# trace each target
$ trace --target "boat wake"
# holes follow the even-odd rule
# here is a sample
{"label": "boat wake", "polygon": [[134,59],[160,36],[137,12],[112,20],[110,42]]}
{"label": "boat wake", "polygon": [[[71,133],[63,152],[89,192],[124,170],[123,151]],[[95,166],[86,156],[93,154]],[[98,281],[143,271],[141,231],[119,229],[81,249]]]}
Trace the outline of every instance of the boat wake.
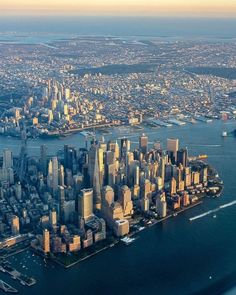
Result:
{"label": "boat wake", "polygon": [[236,204],[236,200],[234,201],[233,201],[229,203],[224,204],[215,209],[211,210],[208,211],[199,215],[189,218],[189,221],[193,221],[204,217],[213,213],[215,213],[222,209],[232,206]]}

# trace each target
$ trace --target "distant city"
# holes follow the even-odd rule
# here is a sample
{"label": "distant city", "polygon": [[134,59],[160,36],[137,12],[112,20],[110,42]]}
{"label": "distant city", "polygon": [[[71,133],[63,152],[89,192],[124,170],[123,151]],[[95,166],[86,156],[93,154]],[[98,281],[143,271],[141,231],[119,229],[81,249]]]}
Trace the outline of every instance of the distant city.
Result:
{"label": "distant city", "polygon": [[157,38],[145,39],[127,39],[107,37],[78,37],[73,39],[53,41],[49,43],[32,44],[11,44],[11,42],[1,42],[1,63],[0,76],[1,80],[0,115],[0,135],[20,137],[21,124],[24,120],[28,137],[40,137],[44,138],[65,136],[71,133],[78,132],[88,129],[92,130],[96,128],[102,129],[110,126],[125,125],[136,126],[141,123],[148,124],[152,126],[169,126],[173,124],[178,125],[221,118],[228,119],[236,118],[235,97],[236,90],[234,64],[235,45],[231,42],[183,41],[161,41]]}

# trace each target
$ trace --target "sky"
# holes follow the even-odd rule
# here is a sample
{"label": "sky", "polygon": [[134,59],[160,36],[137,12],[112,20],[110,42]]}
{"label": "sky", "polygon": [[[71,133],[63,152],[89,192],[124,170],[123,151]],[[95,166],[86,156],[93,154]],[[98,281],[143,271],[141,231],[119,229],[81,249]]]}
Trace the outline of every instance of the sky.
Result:
{"label": "sky", "polygon": [[236,0],[4,0],[0,0],[0,14],[3,15],[70,15],[118,15],[125,16],[129,15],[148,16],[187,16],[192,17],[196,16],[211,17],[236,17]]}

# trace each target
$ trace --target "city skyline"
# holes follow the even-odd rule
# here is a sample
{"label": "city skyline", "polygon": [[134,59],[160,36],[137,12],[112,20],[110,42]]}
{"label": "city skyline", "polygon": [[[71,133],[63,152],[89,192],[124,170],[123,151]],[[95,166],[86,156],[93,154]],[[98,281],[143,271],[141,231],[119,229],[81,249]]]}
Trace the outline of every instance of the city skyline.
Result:
{"label": "city skyline", "polygon": [[0,257],[0,291],[28,295],[59,295],[90,294],[135,295],[157,294],[165,295],[236,294],[236,235],[236,168],[236,58],[236,0],[154,0],[9,0],[0,2]]}
{"label": "city skyline", "polygon": [[52,0],[50,3],[45,0],[38,2],[39,1],[21,0],[11,0],[0,4],[0,15],[69,15],[67,16],[75,15],[94,16],[92,15],[103,16],[115,15],[120,16],[162,16],[169,17],[167,16],[184,17],[234,17],[236,10],[236,4],[234,0],[221,1],[221,0],[216,1],[210,0],[204,1],[202,0],[198,1],[194,0],[186,4],[186,1],[180,0],[161,0],[157,2],[156,0],[147,0],[149,1],[140,0],[138,3],[133,0],[124,1],[126,0],[117,1],[117,0],[112,1],[102,0],[97,1],[93,0],[88,3],[86,0],[71,0],[67,1],[59,0]]}

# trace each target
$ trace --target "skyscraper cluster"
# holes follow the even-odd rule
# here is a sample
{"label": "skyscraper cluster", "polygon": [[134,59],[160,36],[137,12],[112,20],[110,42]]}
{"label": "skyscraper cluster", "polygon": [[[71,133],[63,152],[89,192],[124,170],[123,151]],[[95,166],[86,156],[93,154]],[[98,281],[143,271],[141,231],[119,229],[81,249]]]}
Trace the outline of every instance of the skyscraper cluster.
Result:
{"label": "skyscraper cluster", "polygon": [[[16,209],[10,214],[3,210],[3,217],[0,221],[0,230],[5,232],[8,228],[12,235],[20,234],[21,228],[27,227],[35,232],[36,239],[32,242],[32,246],[46,253],[52,252],[57,253],[79,251],[107,238],[107,233],[120,237],[128,234],[136,222],[144,217],[164,218],[171,211],[187,206],[196,200],[196,194],[205,192],[208,181],[208,170],[207,165],[200,161],[189,163],[188,148],[179,148],[179,139],[168,138],[165,150],[159,141],[150,146],[147,135],[142,134],[139,139],[139,144],[137,148],[131,149],[131,141],[127,138],[122,138],[119,142],[115,140],[91,140],[89,147],[77,149],[73,146],[65,145],[63,155],[48,156],[45,144],[41,146],[39,159],[27,157],[24,151],[24,157],[26,173],[24,179],[20,179],[19,175],[14,175],[14,165],[11,150],[3,150],[3,163],[0,172],[0,197],[10,203]],[[16,165],[22,162],[16,161]]]}

